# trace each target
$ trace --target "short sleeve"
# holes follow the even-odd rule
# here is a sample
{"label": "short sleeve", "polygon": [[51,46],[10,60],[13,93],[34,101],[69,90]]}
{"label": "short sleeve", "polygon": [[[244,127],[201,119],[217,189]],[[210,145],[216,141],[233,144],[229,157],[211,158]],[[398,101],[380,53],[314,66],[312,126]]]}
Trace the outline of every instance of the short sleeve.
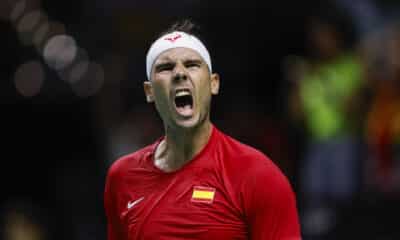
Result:
{"label": "short sleeve", "polygon": [[288,180],[283,174],[278,167],[273,164],[270,160],[260,159],[263,163],[256,167],[251,168],[246,175],[241,185],[241,191],[240,195],[249,232],[252,240],[300,240],[301,238],[295,195]]}

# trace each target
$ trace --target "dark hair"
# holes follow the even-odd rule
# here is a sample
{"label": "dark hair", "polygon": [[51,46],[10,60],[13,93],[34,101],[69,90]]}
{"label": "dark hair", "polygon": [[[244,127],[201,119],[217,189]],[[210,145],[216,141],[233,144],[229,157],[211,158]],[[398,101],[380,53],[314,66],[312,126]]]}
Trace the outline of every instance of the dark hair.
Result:
{"label": "dark hair", "polygon": [[159,34],[156,39],[157,39],[166,34],[171,33],[175,31],[185,32],[186,33],[194,36],[203,41],[203,39],[201,39],[200,32],[200,26],[189,19],[182,19],[184,20],[179,20],[175,22],[167,28],[168,29],[164,31]]}

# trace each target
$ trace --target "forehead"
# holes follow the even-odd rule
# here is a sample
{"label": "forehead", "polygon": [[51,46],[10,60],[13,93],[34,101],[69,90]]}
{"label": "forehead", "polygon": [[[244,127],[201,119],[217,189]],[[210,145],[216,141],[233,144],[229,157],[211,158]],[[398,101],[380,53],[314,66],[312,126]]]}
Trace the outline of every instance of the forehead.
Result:
{"label": "forehead", "polygon": [[155,64],[168,61],[175,61],[182,60],[180,61],[191,60],[199,60],[204,61],[198,52],[189,48],[181,47],[177,47],[179,48],[175,48],[167,50],[161,53],[157,58],[155,62]]}

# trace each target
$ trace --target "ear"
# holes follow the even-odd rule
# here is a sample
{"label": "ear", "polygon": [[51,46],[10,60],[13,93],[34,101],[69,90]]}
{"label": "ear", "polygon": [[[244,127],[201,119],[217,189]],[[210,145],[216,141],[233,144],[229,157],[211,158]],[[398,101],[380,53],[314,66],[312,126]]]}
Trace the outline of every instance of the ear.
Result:
{"label": "ear", "polygon": [[144,90],[146,97],[146,101],[150,103],[150,102],[154,102],[154,96],[153,92],[152,83],[149,81],[145,81],[143,84]]}
{"label": "ear", "polygon": [[211,92],[213,95],[217,95],[219,93],[220,81],[219,74],[215,73],[214,73],[212,74],[211,75]]}

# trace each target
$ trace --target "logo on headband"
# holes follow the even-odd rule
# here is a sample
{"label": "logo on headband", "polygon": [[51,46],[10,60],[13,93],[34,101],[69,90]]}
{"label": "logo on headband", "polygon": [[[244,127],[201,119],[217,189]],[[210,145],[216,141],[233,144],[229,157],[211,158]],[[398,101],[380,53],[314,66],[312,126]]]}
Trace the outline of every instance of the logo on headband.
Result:
{"label": "logo on headband", "polygon": [[173,43],[178,39],[182,37],[181,34],[177,34],[177,35],[170,37],[163,38],[165,39],[163,40],[167,40]]}

